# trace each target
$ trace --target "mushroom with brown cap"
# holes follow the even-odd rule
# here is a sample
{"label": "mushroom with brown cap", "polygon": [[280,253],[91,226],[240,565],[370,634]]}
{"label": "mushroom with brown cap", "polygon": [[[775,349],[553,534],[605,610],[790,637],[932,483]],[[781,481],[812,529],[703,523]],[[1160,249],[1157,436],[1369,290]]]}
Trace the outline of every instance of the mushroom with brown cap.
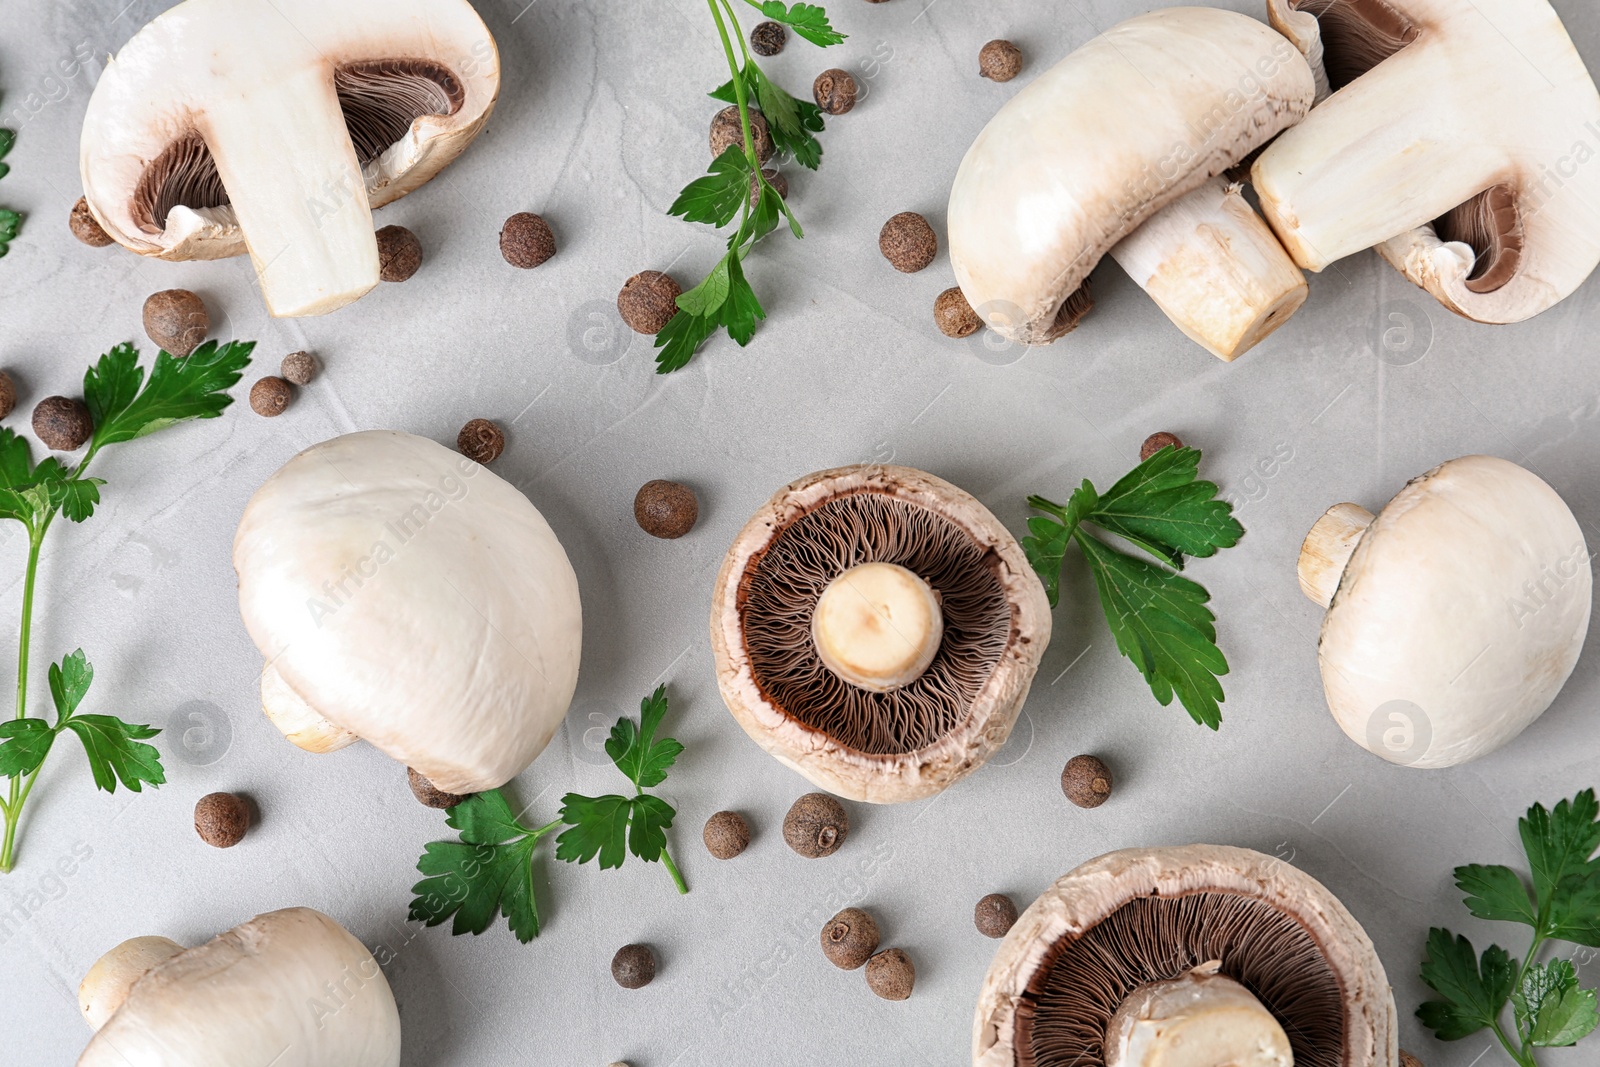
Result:
{"label": "mushroom with brown cap", "polygon": [[1357,921],[1329,891],[1308,874],[1275,858],[1237,847],[1194,846],[1116,851],[1088,862],[1058,880],[1023,913],[1001,944],[982,987],[974,1023],[974,1067],[1210,1067],[1397,1067],[1397,1018],[1391,990],[1373,945]]}
{"label": "mushroom with brown cap", "polygon": [[79,165],[89,208],[109,236],[136,253],[171,260],[213,259],[251,253],[268,307],[275,316],[301,316],[328,313],[362,296],[379,281],[379,256],[370,212],[419,188],[459,155],[485,125],[499,89],[499,66],[493,38],[467,0],[187,0],[157,17],[126,44],[97,82],[84,120]]}
{"label": "mushroom with brown cap", "polygon": [[1322,81],[1333,93],[1257,159],[1251,172],[1264,214],[1298,264],[1315,272],[1369,246],[1452,311],[1477,322],[1506,323],[1529,319],[1573,293],[1600,262],[1600,168],[1585,165],[1594,152],[1588,140],[1600,121],[1600,94],[1555,11],[1546,0],[1267,0],[1270,20],[1324,71]]}
{"label": "mushroom with brown cap", "polygon": [[823,788],[850,799],[887,803],[931,796],[978,767],[1003,744],[1013,727],[1051,633],[1049,604],[1018,543],[980,502],[955,486],[924,472],[898,466],[861,465],[816,472],[781,489],[756,513],[734,541],[717,578],[711,616],[712,644],[722,698],[748,734],[769,753]]}
{"label": "mushroom with brown cap", "polygon": [[136,937],[115,947],[90,968],[79,989],[80,1007],[96,1033],[78,1060],[79,1067],[222,1067],[270,1061],[277,1067],[398,1067],[401,1049],[400,1021],[393,995],[377,961],[359,941],[328,916],[308,908],[291,908],[263,914],[189,950],[163,937]]}
{"label": "mushroom with brown cap", "polygon": [[951,193],[948,214],[952,264],[963,293],[990,327],[1013,341],[1045,345],[1073,328],[1091,305],[1083,288],[1097,262],[1109,252],[1185,333],[1223,359],[1233,359],[1274,331],[1305,301],[1306,280],[1271,231],[1223,175],[1310,110],[1316,89],[1310,65],[1280,34],[1243,14],[1204,8],[1172,8],[1129,19],[1075,51],[1020,92],[995,115],[964,156]]}
{"label": "mushroom with brown cap", "polygon": [[1582,650],[1591,611],[1591,572],[1585,538],[1573,513],[1548,483],[1514,463],[1494,457],[1468,456],[1447,462],[1408,483],[1376,517],[1356,504],[1336,504],[1313,526],[1302,547],[1298,568],[1302,591],[1328,610],[1321,625],[1318,655],[1327,703],[1338,725],[1352,740],[1389,761],[1421,768],[1449,767],[1479,758],[1507,743],[1543,713],[1565,684]]}

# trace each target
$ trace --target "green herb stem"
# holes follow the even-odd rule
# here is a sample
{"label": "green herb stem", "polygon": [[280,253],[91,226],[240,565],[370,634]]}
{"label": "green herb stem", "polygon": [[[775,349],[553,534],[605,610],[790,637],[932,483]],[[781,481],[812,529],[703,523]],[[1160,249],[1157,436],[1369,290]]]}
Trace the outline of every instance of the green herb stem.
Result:
{"label": "green herb stem", "polygon": [[667,848],[663,847],[661,851],[661,859],[665,867],[672,878],[680,894],[687,894],[689,890],[680,872],[671,857]]}
{"label": "green herb stem", "polygon": [[[17,692],[15,720],[26,717],[31,628],[37,573],[43,537],[50,522],[45,522],[29,529],[29,548],[24,585],[19,633]],[[38,773],[37,768],[25,784],[18,776],[11,779],[8,800],[0,806],[5,822],[4,838],[0,846],[0,873],[8,873],[13,869],[16,834],[23,805]]]}

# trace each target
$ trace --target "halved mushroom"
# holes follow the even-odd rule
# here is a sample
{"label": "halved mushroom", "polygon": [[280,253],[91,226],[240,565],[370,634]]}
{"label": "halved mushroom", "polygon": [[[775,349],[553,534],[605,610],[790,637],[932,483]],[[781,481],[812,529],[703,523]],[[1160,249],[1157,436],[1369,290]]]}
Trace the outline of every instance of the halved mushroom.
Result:
{"label": "halved mushroom", "polygon": [[1394,1067],[1398,1063],[1396,1010],[1382,965],[1360,924],[1327,889],[1304,872],[1278,859],[1239,847],[1197,846],[1125,850],[1100,856],[1060,878],[1021,915],[995,955],[980,995],[974,1024],[974,1067],[1346,1067]]}
{"label": "halved mushroom", "polygon": [[309,908],[291,908],[263,914],[189,950],[161,937],[138,937],[113,948],[90,969],[80,988],[80,1007],[96,1033],[78,1060],[79,1067],[211,1067],[268,1062],[277,1067],[395,1067],[400,1063],[401,1033],[397,1006],[377,960],[359,941],[329,917]]}
{"label": "halved mushroom", "polygon": [[577,578],[551,527],[523,494],[484,467],[427,439],[390,431],[368,431],[326,441],[295,456],[254,494],[241,517],[234,544],[241,614],[266,663],[261,694],[267,714],[295,745],[325,753],[362,738],[416,771],[445,793],[468,794],[500,786],[527,767],[559,728],[576,686],[582,627]]}
{"label": "halved mushroom", "polygon": [[160,15],[130,40],[101,76],[88,105],[81,141],[80,167],[88,206],[109,236],[139,254],[172,260],[215,259],[250,252],[269,308],[275,316],[300,316],[327,313],[362,296],[380,280],[371,210],[400,198],[425,183],[462,152],[486,123],[498,92],[499,64],[493,38],[467,0],[188,0]]}
{"label": "halved mushroom", "polygon": [[1348,502],[1331,508],[1311,529],[1300,552],[1299,575],[1303,592],[1328,609],[1321,628],[1319,659],[1327,703],[1340,727],[1352,740],[1391,762],[1422,768],[1450,767],[1484,756],[1510,741],[1544,712],[1561,690],[1581,654],[1590,616],[1592,578],[1585,538],[1570,509],[1547,483],[1514,463],[1488,456],[1469,456],[1444,463],[1407,484],[1377,516]]}
{"label": "halved mushroom", "polygon": [[732,545],[718,576],[711,612],[712,645],[723,699],[748,734],[765,750],[821,787],[851,799],[885,803],[931,796],[980,766],[1009,736],[1048,642],[1051,624],[1049,604],[1018,543],[980,502],[955,486],[924,472],[898,466],[858,465],[814,473],[781,489],[753,516]]}
{"label": "halved mushroom", "polygon": [[1311,67],[1291,44],[1268,26],[1235,12],[1196,7],[1160,10],[1125,21],[1071,54],[1009,101],[987,125],[964,157],[952,190],[948,214],[952,262],[961,291],[992,329],[1017,342],[1045,345],[1076,326],[1088,306],[1081,287],[1108,251],[1186,334],[1225,360],[1238,356],[1286,321],[1307,297],[1306,280],[1269,229],[1223,174],[1308,113],[1316,90]]}
{"label": "halved mushroom", "polygon": [[1264,214],[1300,266],[1316,271],[1369,246],[1452,311],[1479,322],[1508,323],[1532,317],[1574,292],[1600,262],[1600,168],[1589,165],[1597,150],[1590,143],[1600,121],[1600,93],[1555,12],[1542,0],[1399,0],[1267,0],[1270,20],[1324,69],[1331,96],[1256,160],[1252,173]]}

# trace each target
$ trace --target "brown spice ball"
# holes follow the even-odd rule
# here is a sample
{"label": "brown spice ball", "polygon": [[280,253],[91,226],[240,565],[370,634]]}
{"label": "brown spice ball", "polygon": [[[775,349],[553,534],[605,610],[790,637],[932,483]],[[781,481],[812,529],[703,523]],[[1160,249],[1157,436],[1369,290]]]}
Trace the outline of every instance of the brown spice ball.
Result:
{"label": "brown spice ball", "polygon": [[450,793],[440,790],[427,778],[408,766],[407,770],[408,782],[411,790],[418,801],[427,807],[441,810],[450,808],[466,800],[469,796]]}
{"label": "brown spice ball", "polygon": [[745,819],[736,812],[724,810],[715,813],[707,820],[703,832],[703,840],[710,854],[720,860],[732,859],[742,853],[749,845],[751,838],[749,826]]}
{"label": "brown spice ball", "polygon": [[380,263],[380,280],[387,282],[404,282],[414,276],[423,264],[423,250],[420,241],[411,230],[396,225],[389,225],[376,232]]}
{"label": "brown spice ball", "polygon": [[302,386],[310,383],[317,373],[317,362],[314,356],[304,351],[298,351],[285,356],[280,365],[280,376],[291,383]]}
{"label": "brown spice ball", "polygon": [[853,75],[843,69],[831,68],[818,75],[813,84],[813,95],[817,106],[826,113],[833,115],[841,115],[851,111],[857,101],[859,87]]}
{"label": "brown spice ball", "polygon": [[1069,760],[1061,774],[1061,788],[1071,802],[1081,808],[1095,808],[1104,803],[1112,795],[1113,779],[1110,769],[1099,758],[1092,755],[1078,755]]}
{"label": "brown spice ball", "polygon": [[32,426],[36,435],[46,447],[54,451],[75,451],[88,441],[93,431],[92,419],[86,405],[79,399],[52,395],[39,402],[32,412]]}
{"label": "brown spice ball", "polygon": [[981,898],[975,908],[974,919],[976,927],[980,933],[987,937],[998,938],[1004,937],[1018,919],[1018,913],[1015,905],[1006,894],[992,893]]}
{"label": "brown spice ball", "polygon": [[80,197],[73,207],[69,217],[69,229],[83,243],[91,247],[105,247],[115,242],[102,227],[89,209],[86,198]]}
{"label": "brown spice ball", "polygon": [[830,794],[815,792],[806,794],[797,799],[786,814],[783,825],[783,835],[786,842],[796,853],[807,858],[820,858],[833,855],[842,845],[849,831],[848,814],[840,802]]}
{"label": "brown spice ball", "polygon": [[[718,157],[731,145],[744,143],[743,130],[737,106],[731,105],[718,112],[711,122],[709,142],[712,156]],[[773,155],[775,150],[767,120],[758,110],[751,108],[749,114],[751,129],[759,162],[765,164]]]}
{"label": "brown spice ball", "polygon": [[502,454],[505,444],[504,433],[497,424],[487,419],[475,418],[466,423],[458,433],[457,448],[463,455],[477,463],[484,465],[491,463]]}
{"label": "brown spice ball", "polygon": [[540,215],[528,212],[520,212],[510,216],[504,224],[500,233],[500,251],[509,264],[517,268],[530,269],[537,267],[551,258],[556,252],[555,238],[549,225]]}
{"label": "brown spice ball", "polygon": [[249,397],[250,406],[258,414],[264,417],[276,417],[285,411],[293,397],[293,386],[282,378],[274,376],[265,376],[252,385]]}
{"label": "brown spice ball", "polygon": [[149,338],[164,350],[179,358],[185,358],[204,341],[210,330],[209,315],[201,298],[191,291],[180,289],[160,291],[147,298],[143,308],[143,324]]}
{"label": "brown spice ball", "polygon": [[1023,58],[1020,49],[1008,40],[993,40],[984,45],[980,52],[980,76],[998,82],[1007,82],[1016,77],[1023,65]]}
{"label": "brown spice ball", "polygon": [[658,479],[645,483],[635,496],[634,513],[637,523],[647,534],[664,539],[674,539],[684,536],[692,530],[698,518],[698,502],[693,490],[679,483]]}
{"label": "brown spice ball", "polygon": [[934,230],[923,216],[914,212],[902,212],[889,219],[880,230],[879,250],[895,269],[904,273],[914,273],[923,269],[933,262],[937,254],[938,244]]}
{"label": "brown spice ball", "polygon": [[[772,169],[763,169],[762,176],[768,184],[772,186],[782,200],[786,200],[788,195],[788,184],[786,179],[781,173]],[[760,185],[753,174],[750,183],[750,205],[753,210],[758,206],[760,197]]]}
{"label": "brown spice ball", "polygon": [[651,335],[658,334],[679,311],[675,301],[682,293],[682,289],[672,277],[659,271],[647,270],[628,278],[617,299],[618,311],[625,323],[637,333]]}
{"label": "brown spice ball", "polygon": [[0,419],[7,417],[15,408],[17,397],[16,389],[14,381],[8,373],[0,370]]}
{"label": "brown spice ball", "polygon": [[862,909],[852,907],[839,911],[821,930],[821,948],[828,960],[841,969],[854,970],[866,964],[878,948],[880,941],[879,929],[873,917]]}
{"label": "brown spice ball", "polygon": [[903,1001],[911,996],[915,979],[915,969],[909,956],[901,949],[891,948],[872,957],[866,964],[866,978],[869,988],[878,996],[886,1000]]}
{"label": "brown spice ball", "polygon": [[983,322],[972,308],[959,287],[952,287],[940,293],[934,304],[934,319],[939,329],[945,336],[958,339],[968,337],[982,327]]}
{"label": "brown spice ball", "polygon": [[194,823],[197,834],[206,843],[218,848],[229,848],[240,842],[245,836],[250,823],[250,812],[248,803],[242,798],[234,794],[225,792],[213,792],[201,798],[194,808]]}
{"label": "brown spice ball", "polygon": [[612,976],[619,985],[628,989],[637,989],[649,984],[656,975],[657,962],[653,953],[649,947],[641,944],[629,944],[618,950],[613,959],[611,966]]}
{"label": "brown spice ball", "polygon": [[1183,447],[1181,440],[1173,434],[1166,432],[1159,432],[1149,436],[1143,443],[1140,452],[1140,462],[1147,460],[1165,447],[1179,448]]}
{"label": "brown spice ball", "polygon": [[756,54],[765,57],[775,56],[782,51],[786,43],[787,33],[782,24],[772,21],[766,21],[757,25],[751,32],[751,45]]}

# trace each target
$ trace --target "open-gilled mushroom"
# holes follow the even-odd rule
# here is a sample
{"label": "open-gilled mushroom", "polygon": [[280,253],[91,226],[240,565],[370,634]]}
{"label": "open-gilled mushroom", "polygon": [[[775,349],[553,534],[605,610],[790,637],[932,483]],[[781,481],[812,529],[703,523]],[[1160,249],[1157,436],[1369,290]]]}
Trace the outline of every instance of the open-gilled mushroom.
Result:
{"label": "open-gilled mushroom", "polygon": [[499,89],[499,64],[493,38],[467,0],[187,0],[157,17],[124,46],[94,87],[82,132],[80,166],[88,207],[109,236],[136,253],[171,260],[217,259],[250,251],[269,310],[282,317],[330,312],[362,296],[379,281],[379,257],[370,211],[416,190],[461,153],[486,123]]}
{"label": "open-gilled mushroom", "polygon": [[1600,262],[1600,169],[1590,165],[1592,133],[1600,122],[1600,94],[1554,10],[1546,0],[1267,0],[1270,20],[1318,66],[1332,95],[1259,157],[1251,171],[1264,214],[1300,266],[1316,271],[1369,246],[1452,311],[1475,321],[1504,324],[1533,317],[1572,293]]}
{"label": "open-gilled mushroom", "polygon": [[850,799],[889,804],[933,795],[981,765],[1009,736],[1048,642],[1052,620],[1045,593],[1016,540],[978,500],[940,478],[910,468],[871,464],[816,472],[779,490],[736,537],[718,575],[711,611],[712,645],[722,697],[737,720],[762,748],[824,789]]}
{"label": "open-gilled mushroom", "polygon": [[137,937],[115,947],[92,966],[79,988],[80,1006],[95,1034],[78,1060],[78,1067],[226,1067],[270,1063],[277,1067],[398,1067],[401,1050],[401,1024],[393,995],[376,959],[359,941],[329,917],[309,908],[291,908],[263,914],[189,950],[163,937]]}
{"label": "open-gilled mushroom", "polygon": [[1024,912],[1002,942],[981,991],[974,1024],[974,1067],[1354,1067],[1397,1067],[1397,1013],[1382,965],[1360,924],[1326,888],[1304,872],[1278,859],[1240,847],[1196,846],[1119,850],[1090,861],[1059,879]]}
{"label": "open-gilled mushroom", "polygon": [[1547,483],[1513,462],[1486,456],[1469,456],[1444,463],[1407,484],[1376,517],[1356,504],[1336,504],[1314,525],[1303,544],[1297,569],[1305,595],[1328,609],[1320,629],[1319,660],[1328,706],[1342,730],[1355,742],[1391,762],[1423,768],[1450,767],[1484,756],[1510,741],[1544,712],[1569,678],[1582,650],[1591,611],[1591,568],[1583,532],[1567,505]]}
{"label": "open-gilled mushroom", "polygon": [[392,431],[367,431],[328,440],[293,457],[253,495],[239,523],[233,553],[244,625],[267,661],[261,680],[264,711],[294,744],[319,753],[363,739],[410,767],[444,793],[469,794],[500,786],[527,767],[558,730],[575,690],[581,647],[581,610],[576,576],[553,530],[522,493],[482,466],[429,440]]}
{"label": "open-gilled mushroom", "polygon": [[996,114],[965,155],[952,189],[948,214],[952,265],[966,299],[992,329],[1015,341],[1043,345],[1070,331],[1090,308],[1086,279],[1108,251],[1186,334],[1224,360],[1240,355],[1280,326],[1305,301],[1307,282],[1272,232],[1223,175],[1309,111],[1316,90],[1310,65],[1284,37],[1246,15],[1206,8],[1172,8],[1130,18],[1074,52],[1019,93]]}

